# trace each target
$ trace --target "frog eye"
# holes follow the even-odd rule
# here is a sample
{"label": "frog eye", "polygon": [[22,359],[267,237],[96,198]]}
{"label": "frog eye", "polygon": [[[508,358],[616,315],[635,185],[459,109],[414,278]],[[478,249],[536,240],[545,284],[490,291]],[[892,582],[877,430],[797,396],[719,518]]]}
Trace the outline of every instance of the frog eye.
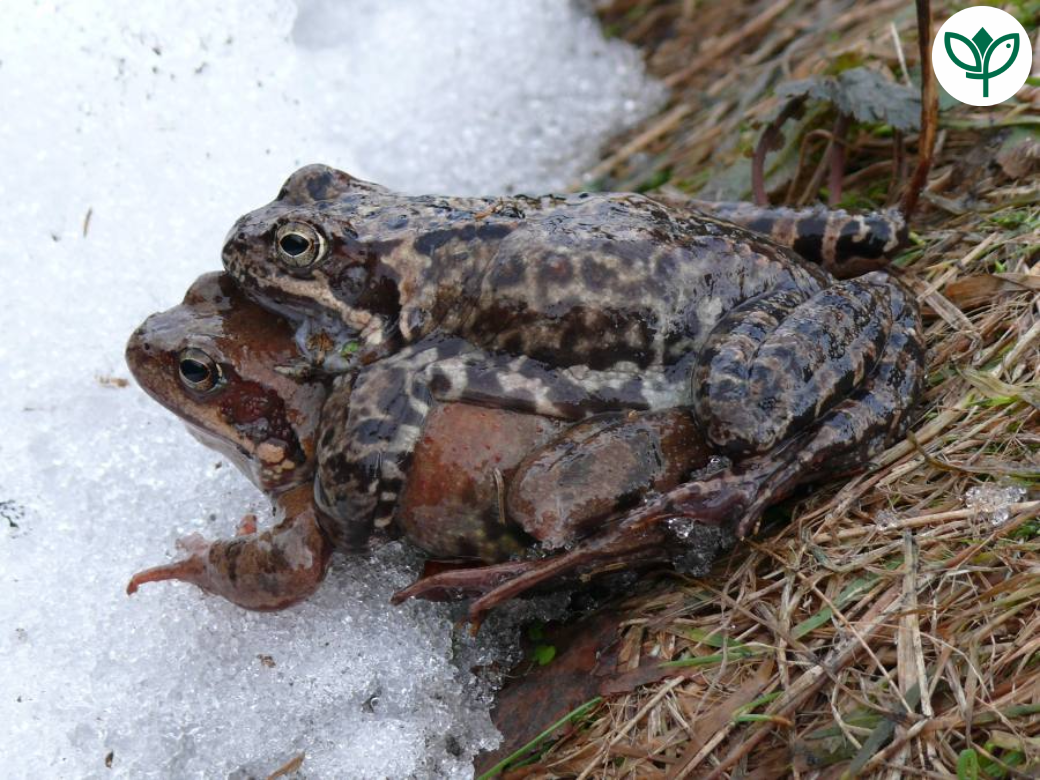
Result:
{"label": "frog eye", "polygon": [[291,222],[284,225],[276,232],[275,249],[280,262],[291,269],[306,269],[323,259],[326,253],[326,243],[322,234],[309,224],[298,222]]}
{"label": "frog eye", "polygon": [[188,389],[198,392],[207,393],[221,386],[223,379],[223,374],[218,363],[203,351],[192,348],[182,350],[179,356],[178,369],[179,379]]}

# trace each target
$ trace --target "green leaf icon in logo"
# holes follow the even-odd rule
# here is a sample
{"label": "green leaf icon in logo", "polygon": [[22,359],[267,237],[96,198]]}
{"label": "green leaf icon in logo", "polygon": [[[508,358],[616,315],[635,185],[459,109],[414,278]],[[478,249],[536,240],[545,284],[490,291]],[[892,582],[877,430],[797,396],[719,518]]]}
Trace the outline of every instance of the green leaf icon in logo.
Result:
{"label": "green leaf icon in logo", "polygon": [[[994,40],[984,28],[980,28],[971,40],[955,32],[945,32],[944,43],[947,54],[956,65],[966,71],[966,77],[970,79],[981,79],[983,83],[983,97],[989,97],[989,80],[1005,72],[1018,57],[1020,45],[1020,39],[1017,33],[1011,33]],[[989,71],[990,58],[1005,42],[1011,53],[1004,65],[994,71]],[[964,43],[973,55],[974,63],[968,64],[959,59],[954,52],[951,44],[954,39]]]}

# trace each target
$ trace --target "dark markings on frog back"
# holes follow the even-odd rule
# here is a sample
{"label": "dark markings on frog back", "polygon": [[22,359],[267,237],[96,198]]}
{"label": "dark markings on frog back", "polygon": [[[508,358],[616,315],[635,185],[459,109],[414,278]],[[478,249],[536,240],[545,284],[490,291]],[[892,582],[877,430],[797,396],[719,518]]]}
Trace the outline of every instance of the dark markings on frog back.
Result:
{"label": "dark markings on frog back", "polygon": [[816,263],[822,263],[823,240],[826,232],[827,222],[826,215],[813,215],[799,220],[796,226],[797,235],[792,248],[802,257]]}
{"label": "dark markings on frog back", "polygon": [[860,226],[856,220],[851,220],[842,226],[836,246],[836,253],[838,258],[857,257],[876,259],[883,257],[887,244],[893,238],[890,224],[883,220],[875,219],[866,221],[869,229],[864,237],[860,238]]}

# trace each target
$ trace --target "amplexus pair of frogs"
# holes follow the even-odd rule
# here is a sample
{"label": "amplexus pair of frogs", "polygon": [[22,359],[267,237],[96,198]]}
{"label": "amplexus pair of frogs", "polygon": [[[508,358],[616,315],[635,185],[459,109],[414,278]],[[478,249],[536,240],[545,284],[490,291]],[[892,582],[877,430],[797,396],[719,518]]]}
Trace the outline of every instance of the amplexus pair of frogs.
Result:
{"label": "amplexus pair of frogs", "polygon": [[183,540],[187,558],[136,574],[129,588],[161,579],[183,579],[250,609],[278,609],[303,599],[319,587],[333,550],[353,553],[402,536],[436,560],[460,564],[414,582],[394,599],[471,597],[470,616],[476,623],[489,608],[542,583],[649,564],[670,563],[686,571],[702,571],[718,552],[754,529],[765,508],[801,484],[855,471],[902,434],[922,381],[923,349],[917,305],[902,284],[879,270],[837,282],[830,273],[881,265],[906,234],[898,218],[718,205],[714,214],[633,194],[484,198],[402,195],[317,164],[293,173],[273,202],[237,220],[223,246],[224,273],[200,277],[179,306],[148,318],[130,339],[126,359],[144,390],[185,420],[196,437],[227,455],[285,510],[281,524],[260,533],[248,517],[238,537],[224,541]]}

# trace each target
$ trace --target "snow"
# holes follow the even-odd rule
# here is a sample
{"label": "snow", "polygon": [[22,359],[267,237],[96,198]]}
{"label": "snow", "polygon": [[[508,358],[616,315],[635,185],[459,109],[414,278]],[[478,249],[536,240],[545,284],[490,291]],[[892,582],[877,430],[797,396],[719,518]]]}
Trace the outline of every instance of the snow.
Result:
{"label": "snow", "polygon": [[300,2],[284,0],[5,2],[0,37],[0,251],[2,257],[0,455],[0,750],[5,778],[263,777],[303,754],[300,777],[468,777],[473,754],[496,743],[486,687],[469,670],[474,663],[507,662],[508,631],[490,626],[474,646],[452,631],[453,610],[425,603],[391,608],[386,599],[416,573],[414,557],[398,546],[379,551],[369,560],[340,560],[314,599],[280,615],[247,613],[181,584],[149,585],[131,599],[122,593],[130,573],[173,555],[175,538],[189,533],[228,534],[246,511],[270,517],[266,500],[225,462],[189,437],[179,422],[131,384],[121,353],[128,334],[148,313],[174,305],[197,274],[219,267],[220,242],[235,217],[274,197],[284,177],[301,164],[320,160],[402,190],[465,193],[559,188],[577,180],[606,136],[650,111],[662,94],[643,74],[635,51],[605,41],[583,8],[557,1]]}

